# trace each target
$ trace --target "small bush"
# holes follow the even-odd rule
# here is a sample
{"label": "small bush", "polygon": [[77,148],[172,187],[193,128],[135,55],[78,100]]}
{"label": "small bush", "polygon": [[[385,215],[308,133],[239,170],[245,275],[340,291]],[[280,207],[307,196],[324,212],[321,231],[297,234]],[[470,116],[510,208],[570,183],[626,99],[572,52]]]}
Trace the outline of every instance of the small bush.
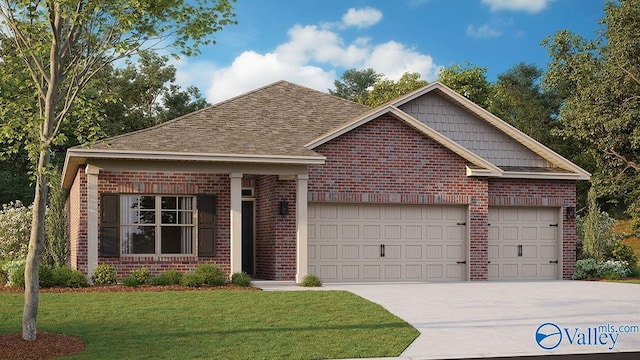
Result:
{"label": "small bush", "polygon": [[224,273],[218,265],[214,264],[203,264],[198,266],[197,267],[194,273],[202,277],[205,284],[212,286],[218,286],[226,284],[226,278]]}
{"label": "small bush", "polygon": [[117,283],[117,276],[116,269],[113,265],[105,264],[101,264],[96,267],[91,277],[92,283],[95,285],[111,285]]}
{"label": "small bush", "polygon": [[322,286],[322,282],[318,276],[311,274],[307,274],[309,275],[306,275],[302,282],[301,286],[306,287],[318,287]]}
{"label": "small bush", "polygon": [[188,273],[184,275],[183,275],[181,280],[181,284],[184,286],[191,287],[201,287],[204,283],[205,285],[205,280],[200,274],[196,273]]}
{"label": "small bush", "polygon": [[626,244],[619,240],[613,242],[605,247],[605,259],[610,260],[614,260],[626,262],[629,266],[629,270],[636,268],[638,259],[632,247]]}
{"label": "small bush", "polygon": [[153,279],[152,283],[159,286],[176,285],[180,284],[183,276],[179,271],[171,269],[172,270],[167,270],[160,274],[157,278]]}
{"label": "small bush", "polygon": [[82,272],[77,270],[73,270],[70,277],[68,281],[64,286],[74,288],[86,287],[89,285],[88,282],[87,278]]}
{"label": "small bush", "polygon": [[39,286],[45,288],[55,286],[54,269],[50,266],[44,263],[41,263],[39,269],[38,273],[39,277]]}
{"label": "small bush", "polygon": [[591,258],[579,260],[576,263],[576,270],[572,278],[572,279],[576,280],[597,278],[599,276],[599,272],[598,265],[595,259]]}
{"label": "small bush", "polygon": [[598,267],[599,275],[604,278],[611,279],[617,279],[629,276],[632,273],[628,263],[625,261],[608,260],[608,261],[601,263]]}
{"label": "small bush", "polygon": [[60,267],[53,268],[53,272],[54,284],[55,286],[68,287],[76,288],[89,286],[88,285],[87,277],[80,271],[74,270],[68,266],[64,266]]}
{"label": "small bush", "polygon": [[26,260],[23,259],[19,260],[15,260],[6,262],[3,267],[4,272],[7,274],[7,279],[6,286],[11,286],[24,288],[24,272]]}
{"label": "small bush", "polygon": [[134,287],[140,286],[141,284],[138,278],[130,274],[124,278],[123,279],[123,283],[125,286]]}
{"label": "small bush", "polygon": [[5,263],[4,262],[0,262],[0,285],[3,285],[7,283],[8,281],[8,275],[4,268]]}
{"label": "small bush", "polygon": [[149,268],[143,267],[131,271],[129,275],[135,277],[138,281],[139,285],[147,284],[149,281],[150,277],[150,273],[148,269]]}
{"label": "small bush", "polygon": [[250,286],[252,278],[247,273],[243,272],[240,272],[232,274],[231,280],[232,284],[239,286],[246,287]]}

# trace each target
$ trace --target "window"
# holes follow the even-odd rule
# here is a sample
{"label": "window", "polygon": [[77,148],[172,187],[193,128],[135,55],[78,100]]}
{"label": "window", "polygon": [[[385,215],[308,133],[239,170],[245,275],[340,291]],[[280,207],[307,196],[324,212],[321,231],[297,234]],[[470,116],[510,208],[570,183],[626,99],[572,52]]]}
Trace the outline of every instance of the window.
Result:
{"label": "window", "polygon": [[193,196],[120,195],[120,237],[122,254],[194,254],[194,217],[195,201]]}

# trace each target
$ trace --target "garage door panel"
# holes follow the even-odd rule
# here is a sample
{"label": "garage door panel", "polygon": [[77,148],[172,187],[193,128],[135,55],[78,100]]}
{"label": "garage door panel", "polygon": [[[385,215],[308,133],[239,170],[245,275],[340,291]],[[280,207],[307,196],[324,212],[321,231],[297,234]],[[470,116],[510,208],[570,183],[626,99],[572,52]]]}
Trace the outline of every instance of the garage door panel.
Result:
{"label": "garage door panel", "polygon": [[321,245],[320,248],[320,260],[333,260],[337,259],[338,250],[337,252],[338,245]]}
{"label": "garage door panel", "polygon": [[446,264],[446,279],[458,279],[462,277],[465,269],[465,266],[462,264]]}
{"label": "garage door panel", "polygon": [[[376,204],[311,204],[309,213],[315,216],[309,216],[309,243],[308,252],[309,272],[320,276],[325,282],[352,281],[461,280],[466,276],[466,265],[456,263],[466,259],[466,208],[461,206],[380,205]],[[326,206],[330,207],[328,211],[321,210]]]}
{"label": "garage door panel", "polygon": [[405,265],[405,278],[408,280],[419,280],[423,278],[422,269],[422,265],[418,264],[407,264],[409,265]]}
{"label": "garage door panel", "polygon": [[364,265],[363,268],[363,279],[366,280],[382,280],[380,275],[381,273],[380,265]]}
{"label": "garage door panel", "polygon": [[338,227],[335,225],[321,225],[319,229],[320,231],[318,240],[336,240],[338,237]]}
{"label": "garage door panel", "polygon": [[380,245],[363,245],[363,254],[364,259],[379,259],[381,255],[380,256],[381,252]]}
{"label": "garage door panel", "polygon": [[399,225],[386,225],[385,228],[385,239],[389,240],[394,239],[401,239],[402,237],[402,227]]}
{"label": "garage door panel", "polygon": [[491,262],[488,273],[489,279],[557,279],[559,265],[555,263],[558,259],[558,245],[559,233],[558,226],[558,208],[493,207],[489,207],[490,224],[489,229],[489,258]]}
{"label": "garage door panel", "polygon": [[422,259],[423,257],[422,245],[406,245],[405,248],[405,258],[408,259]]}
{"label": "garage door panel", "polygon": [[402,246],[398,245],[385,245],[384,250],[384,255],[385,259],[401,259],[402,257]]}
{"label": "garage door panel", "polygon": [[349,280],[356,280],[360,278],[360,274],[359,267],[358,265],[343,265],[341,271],[342,269],[342,279]]}
{"label": "garage door panel", "polygon": [[443,259],[444,250],[443,252],[444,245],[427,245],[426,248],[426,259],[435,260]]}
{"label": "garage door panel", "polygon": [[363,228],[363,238],[369,240],[379,240],[381,239],[380,235],[381,233],[380,229],[380,225],[364,225]]}
{"label": "garage door panel", "polygon": [[358,245],[343,245],[341,255],[342,253],[342,259],[359,259],[360,257],[359,250],[360,246]]}
{"label": "garage door panel", "polygon": [[464,258],[464,250],[462,246],[449,245],[447,246],[446,247],[446,257],[447,259],[456,260],[462,261]]}
{"label": "garage door panel", "polygon": [[340,228],[342,228],[342,239],[345,240],[358,240],[360,237],[359,225],[344,225]]}
{"label": "garage door panel", "polygon": [[423,227],[419,225],[408,225],[406,226],[405,227],[405,238],[411,240],[418,240],[422,239],[423,229]]}

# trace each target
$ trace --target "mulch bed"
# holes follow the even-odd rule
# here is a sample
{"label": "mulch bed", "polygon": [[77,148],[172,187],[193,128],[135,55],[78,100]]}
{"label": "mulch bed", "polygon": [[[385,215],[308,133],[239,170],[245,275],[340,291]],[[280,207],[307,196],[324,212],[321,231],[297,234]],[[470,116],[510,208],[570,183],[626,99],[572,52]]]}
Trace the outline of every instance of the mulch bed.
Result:
{"label": "mulch bed", "polygon": [[[84,351],[86,345],[82,339],[68,335],[44,332],[38,332],[35,341],[30,342],[23,340],[21,333],[0,335],[0,359],[5,360],[36,360],[45,360],[71,356]],[[170,291],[196,291],[229,290],[259,291],[262,289],[251,287],[243,287],[232,285],[216,286],[218,287],[205,286],[198,288],[194,288],[177,285],[167,286],[155,286],[147,285],[136,287],[131,287],[120,285],[109,285],[107,286],[93,286],[82,288],[66,288],[56,287],[39,289],[41,293],[98,292],[136,292],[145,291],[149,292]],[[0,292],[9,293],[23,293],[24,289],[0,285]]]}

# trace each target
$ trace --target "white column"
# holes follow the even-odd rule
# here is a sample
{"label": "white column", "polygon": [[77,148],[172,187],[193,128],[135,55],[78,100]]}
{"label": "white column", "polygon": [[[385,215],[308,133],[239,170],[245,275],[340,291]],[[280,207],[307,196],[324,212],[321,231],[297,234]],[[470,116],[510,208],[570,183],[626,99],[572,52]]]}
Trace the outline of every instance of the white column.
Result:
{"label": "white column", "polygon": [[242,271],[242,181],[243,173],[230,173],[230,222],[230,260],[231,274]]}
{"label": "white column", "polygon": [[296,243],[296,282],[301,284],[308,271],[308,254],[307,256],[308,248],[308,235],[307,220],[308,216],[307,212],[308,200],[308,174],[299,174],[297,178],[296,205],[296,232],[297,236]]}
{"label": "white column", "polygon": [[85,172],[87,177],[87,274],[89,279],[98,264],[98,221],[99,217],[98,210],[98,177],[100,169],[91,165],[87,165]]}

